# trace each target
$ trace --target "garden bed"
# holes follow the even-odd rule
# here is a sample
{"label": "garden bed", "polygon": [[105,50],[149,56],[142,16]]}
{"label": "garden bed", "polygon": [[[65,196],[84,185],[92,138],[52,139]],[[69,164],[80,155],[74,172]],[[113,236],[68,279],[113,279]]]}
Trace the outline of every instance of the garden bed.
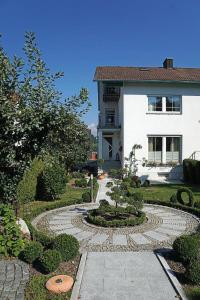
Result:
{"label": "garden bed", "polygon": [[140,225],[146,221],[146,216],[144,212],[140,211],[135,212],[132,208],[128,207],[128,209],[126,208],[120,207],[116,208],[109,205],[107,209],[96,209],[90,210],[86,219],[88,223],[91,223],[98,226],[107,227],[123,227]]}
{"label": "garden bed", "polygon": [[176,255],[175,255],[174,251],[170,251],[170,252],[164,254],[164,256],[168,264],[175,274],[177,278],[181,284],[189,300],[199,300],[200,298],[200,286],[198,285],[191,285],[185,277],[184,275],[185,271],[185,268],[181,261],[177,259]]}

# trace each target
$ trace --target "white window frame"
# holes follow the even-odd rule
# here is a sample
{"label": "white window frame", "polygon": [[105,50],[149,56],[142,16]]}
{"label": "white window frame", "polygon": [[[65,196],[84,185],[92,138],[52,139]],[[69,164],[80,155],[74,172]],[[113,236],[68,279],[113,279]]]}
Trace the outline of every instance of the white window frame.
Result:
{"label": "white window frame", "polygon": [[[162,139],[162,155],[161,164],[167,164],[168,162],[166,160],[166,152],[167,154],[166,147],[166,138],[169,137],[179,137],[180,139],[180,143],[179,158],[179,162],[178,160],[177,164],[181,163],[182,159],[182,148],[183,140],[182,135],[170,135],[172,134],[166,135],[156,135],[150,134],[152,135],[147,135],[147,146],[148,148],[149,146],[149,142],[148,144],[149,138],[154,137],[161,137]],[[149,150],[147,147],[147,157],[149,156]],[[150,162],[152,162],[151,160]]]}
{"label": "white window frame", "polygon": [[[182,114],[182,96],[180,95],[175,94],[171,94],[169,95],[147,95],[147,114],[167,114],[178,115]],[[180,110],[178,111],[167,111],[166,108],[166,98],[169,97],[174,97],[172,96],[176,96],[180,97]],[[150,111],[149,108],[149,98],[151,97],[162,97],[162,111]]]}

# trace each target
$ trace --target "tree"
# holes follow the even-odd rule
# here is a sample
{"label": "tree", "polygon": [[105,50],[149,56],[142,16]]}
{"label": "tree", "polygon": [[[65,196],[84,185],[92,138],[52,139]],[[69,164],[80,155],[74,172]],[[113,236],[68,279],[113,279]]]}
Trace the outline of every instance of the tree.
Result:
{"label": "tree", "polygon": [[2,46],[0,49],[0,124],[1,128],[0,135],[0,195],[1,199],[15,197],[16,184],[21,177],[25,169],[36,156],[48,153],[55,155],[60,160],[69,168],[76,162],[84,161],[87,157],[90,146],[90,140],[87,127],[80,119],[88,110],[90,106],[87,89],[81,89],[79,95],[64,99],[61,93],[57,91],[55,86],[56,80],[62,77],[64,73],[58,72],[52,75],[42,58],[41,53],[37,47],[36,41],[34,33],[28,32],[25,36],[25,43],[24,47],[25,59],[14,57],[13,60],[9,59]]}

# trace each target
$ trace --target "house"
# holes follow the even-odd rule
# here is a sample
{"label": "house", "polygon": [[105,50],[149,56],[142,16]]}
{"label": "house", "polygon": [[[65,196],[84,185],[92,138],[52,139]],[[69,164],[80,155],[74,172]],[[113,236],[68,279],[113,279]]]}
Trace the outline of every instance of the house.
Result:
{"label": "house", "polygon": [[105,66],[96,68],[94,79],[97,83],[98,91],[98,105],[99,113],[98,136],[98,157],[108,161],[114,161],[119,160],[123,168],[127,163],[126,159],[129,155],[133,145],[142,145],[141,149],[136,150],[136,157],[138,161],[138,175],[143,175],[147,176],[151,179],[159,178],[166,175],[173,179],[180,179],[182,176],[182,163],[183,159],[199,155],[200,145],[200,68],[176,68],[173,64],[173,59],[166,58],[162,67],[131,67]]}

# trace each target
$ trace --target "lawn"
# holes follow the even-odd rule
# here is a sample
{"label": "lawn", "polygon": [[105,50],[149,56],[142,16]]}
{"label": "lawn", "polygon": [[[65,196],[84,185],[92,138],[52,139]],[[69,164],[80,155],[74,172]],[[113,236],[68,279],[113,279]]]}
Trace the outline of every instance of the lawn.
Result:
{"label": "lawn", "polygon": [[184,289],[187,296],[189,300],[199,300],[200,298],[200,287],[188,287]]}
{"label": "lawn", "polygon": [[[181,187],[186,187],[192,190],[192,191],[194,195],[195,201],[200,202],[200,186],[195,185],[190,185],[184,184],[180,185],[174,184],[161,184],[159,185],[153,185],[149,187],[142,187],[138,189],[138,190],[142,192],[144,197],[144,200],[158,200],[162,201],[167,202],[169,201],[171,196]],[[183,197],[184,199],[184,195],[183,193]]]}

